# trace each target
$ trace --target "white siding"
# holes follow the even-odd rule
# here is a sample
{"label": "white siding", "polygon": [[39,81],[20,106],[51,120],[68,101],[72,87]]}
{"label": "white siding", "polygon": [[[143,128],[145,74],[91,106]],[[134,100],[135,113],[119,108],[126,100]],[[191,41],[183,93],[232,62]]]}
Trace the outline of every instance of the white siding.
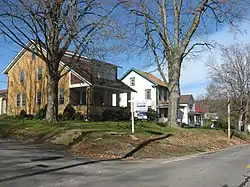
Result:
{"label": "white siding", "polygon": [[[194,100],[192,99],[190,99],[187,104],[180,104],[178,105],[182,107],[180,109],[183,113],[182,123],[188,124],[188,112],[192,111],[196,111],[195,110]],[[192,107],[190,110],[189,106],[191,103]]]}
{"label": "white siding", "polygon": [[[154,84],[149,81],[133,71],[132,71],[121,81],[124,83],[134,89],[138,93],[132,92],[131,95],[131,99],[134,99],[135,101],[135,109],[138,102],[146,102],[146,104],[149,108],[149,105],[152,109],[156,110],[156,89],[154,86]],[[146,100],[145,97],[145,90],[147,89],[151,89],[151,98],[150,100]],[[128,104],[124,102],[126,100],[125,97],[126,94],[121,94],[121,100],[120,104],[121,106],[125,106]],[[135,86],[130,86],[130,78],[131,78],[134,77],[135,79]]]}

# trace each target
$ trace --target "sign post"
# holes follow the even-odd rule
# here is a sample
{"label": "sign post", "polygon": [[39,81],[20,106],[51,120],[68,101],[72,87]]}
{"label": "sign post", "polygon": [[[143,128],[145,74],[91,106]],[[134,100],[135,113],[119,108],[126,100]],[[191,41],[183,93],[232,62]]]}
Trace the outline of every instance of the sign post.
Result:
{"label": "sign post", "polygon": [[129,100],[129,101],[131,104],[131,110],[130,108],[131,112],[131,124],[132,130],[132,134],[134,134],[134,100]]}

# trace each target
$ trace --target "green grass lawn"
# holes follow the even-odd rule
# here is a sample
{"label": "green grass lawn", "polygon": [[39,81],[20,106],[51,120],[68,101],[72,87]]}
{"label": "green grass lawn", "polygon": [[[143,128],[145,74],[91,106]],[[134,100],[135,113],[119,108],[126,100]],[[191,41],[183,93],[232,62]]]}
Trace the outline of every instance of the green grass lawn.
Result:
{"label": "green grass lawn", "polygon": [[[131,122],[94,122],[69,121],[61,121],[57,123],[53,124],[49,124],[41,120],[32,120],[24,119],[26,120],[16,119],[12,119],[0,118],[0,130],[5,131],[18,130],[31,131],[41,133],[52,132],[56,131],[58,132],[67,130],[80,129],[84,131],[90,131],[98,133],[111,132],[124,132],[130,134],[131,130]],[[167,126],[159,126],[156,122],[139,121],[135,121],[135,134],[149,134],[153,135],[153,134],[157,135],[167,133],[173,133],[178,129],[173,127]]]}

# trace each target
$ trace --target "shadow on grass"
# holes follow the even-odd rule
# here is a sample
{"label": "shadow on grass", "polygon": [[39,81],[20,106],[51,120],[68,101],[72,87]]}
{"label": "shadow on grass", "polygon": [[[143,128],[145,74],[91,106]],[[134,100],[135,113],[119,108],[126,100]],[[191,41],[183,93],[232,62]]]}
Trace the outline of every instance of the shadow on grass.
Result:
{"label": "shadow on grass", "polygon": [[160,140],[165,139],[173,135],[171,134],[167,134],[162,136],[154,138],[153,138],[146,140],[141,143],[135,148],[122,157],[113,159],[108,159],[94,160],[86,162],[74,164],[56,168],[39,171],[31,173],[18,175],[1,179],[0,178],[0,183],[1,183],[18,179],[23,178],[34,176],[38,175],[45,174],[58,171],[76,167],[78,166],[87,165],[103,162],[108,161],[116,161],[128,158],[129,157],[133,156],[133,155],[144,147],[153,142]]}

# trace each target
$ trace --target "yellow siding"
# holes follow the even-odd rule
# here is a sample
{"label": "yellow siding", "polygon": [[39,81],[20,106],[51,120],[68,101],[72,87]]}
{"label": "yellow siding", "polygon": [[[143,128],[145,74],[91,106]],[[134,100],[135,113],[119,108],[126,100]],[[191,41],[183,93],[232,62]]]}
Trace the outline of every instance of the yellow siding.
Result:
{"label": "yellow siding", "polygon": [[[40,58],[36,57],[36,59],[32,61],[32,54],[27,51],[19,60],[13,68],[9,71],[8,76],[8,111],[7,109],[8,115],[18,115],[23,108],[27,114],[36,114],[40,107],[44,107],[47,102],[47,93],[46,84],[47,80],[46,71],[46,64]],[[69,74],[67,74],[59,80],[59,88],[64,88],[65,90],[64,105],[59,105],[59,112],[62,112],[65,107],[70,101],[69,80]],[[26,93],[26,105],[18,107],[16,105],[16,93]],[[37,67],[43,67],[43,76],[42,80],[38,81],[37,78]],[[36,105],[36,92],[41,92],[41,106]],[[22,85],[20,82],[20,71],[24,71],[24,82]]]}

